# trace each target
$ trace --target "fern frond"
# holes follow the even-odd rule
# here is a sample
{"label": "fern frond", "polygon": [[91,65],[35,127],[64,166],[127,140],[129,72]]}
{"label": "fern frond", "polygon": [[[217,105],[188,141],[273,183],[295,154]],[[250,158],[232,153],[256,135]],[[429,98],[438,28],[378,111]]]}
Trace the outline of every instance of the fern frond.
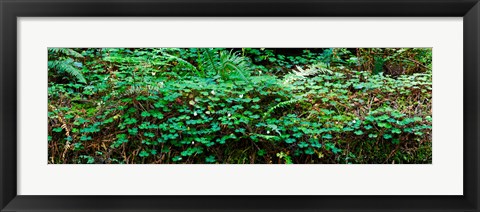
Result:
{"label": "fern frond", "polygon": [[75,77],[78,82],[86,84],[87,82],[85,78],[79,69],[75,68],[71,62],[69,61],[61,61],[55,60],[53,61],[48,61],[48,68],[56,70],[60,72],[65,72],[74,77]]}
{"label": "fern frond", "polygon": [[217,63],[216,65],[215,58],[215,51],[214,53],[213,49],[210,48],[208,49],[204,49],[202,55],[203,56],[201,66],[200,64],[201,70],[202,68],[204,72],[209,72],[212,70],[216,73],[218,74]]}
{"label": "fern frond", "polygon": [[319,74],[332,74],[333,72],[327,68],[327,65],[323,63],[318,63],[311,65],[307,66],[307,69],[304,69],[298,66],[296,66],[298,70],[299,71],[292,70],[293,73],[298,76],[305,76],[303,77],[311,76],[315,76]]}
{"label": "fern frond", "polygon": [[199,61],[199,68],[205,73],[213,73],[216,75],[220,76],[223,80],[227,80],[229,78],[233,78],[231,74],[235,74],[244,80],[248,82],[248,71],[250,68],[248,65],[247,60],[242,56],[240,56],[232,51],[221,51],[217,53],[211,48],[203,50],[202,56]]}
{"label": "fern frond", "polygon": [[68,48],[48,48],[48,51],[54,53],[59,54],[59,53],[63,54],[67,56],[71,56],[77,58],[83,58],[84,56],[72,49]]}
{"label": "fern frond", "polygon": [[160,88],[164,87],[163,86],[163,82],[162,84],[154,85],[138,86],[134,85],[132,86],[128,89],[123,92],[119,93],[119,97],[121,98],[127,96],[144,95],[142,94],[151,95],[158,95],[159,91],[160,93]]}
{"label": "fern frond", "polygon": [[228,52],[227,51],[224,51],[220,52],[220,58],[221,74],[225,80],[229,75],[232,71],[233,72],[241,77],[243,80],[248,81],[247,75],[249,74],[248,71],[250,68],[247,62],[244,57],[240,56],[232,51]]}
{"label": "fern frond", "polygon": [[301,101],[303,100],[299,98],[297,99],[293,99],[282,102],[281,102],[277,104],[271,108],[266,112],[264,113],[263,118],[264,118],[268,117],[271,113],[280,108],[284,108],[291,105]]}
{"label": "fern frond", "polygon": [[199,76],[204,77],[202,73],[200,73],[196,67],[189,62],[179,57],[169,54],[165,52],[162,52],[163,55],[167,57],[169,61],[173,61],[177,62],[180,65],[190,69],[193,71],[195,71]]}
{"label": "fern frond", "polygon": [[[245,70],[241,70],[238,66],[233,63],[226,63],[224,66],[229,69],[235,70],[238,75],[240,75],[241,78],[245,81],[249,81],[249,79],[245,76],[246,74],[245,75]],[[225,78],[227,77],[226,75]]]}

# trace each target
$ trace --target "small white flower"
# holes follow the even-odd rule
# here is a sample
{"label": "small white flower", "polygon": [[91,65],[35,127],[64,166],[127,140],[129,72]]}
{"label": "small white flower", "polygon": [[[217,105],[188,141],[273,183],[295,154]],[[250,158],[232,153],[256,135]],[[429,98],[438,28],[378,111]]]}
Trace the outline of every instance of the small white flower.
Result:
{"label": "small white flower", "polygon": [[232,114],[228,113],[228,117],[232,116],[230,115]]}
{"label": "small white flower", "polygon": [[152,72],[152,75],[155,76],[156,74],[156,72]]}
{"label": "small white flower", "polygon": [[263,74],[261,73],[263,72],[259,71],[259,75]]}
{"label": "small white flower", "polygon": [[212,95],[215,95],[215,91],[213,89],[211,92]]}
{"label": "small white flower", "polygon": [[351,121],[354,123],[356,123],[356,120]]}
{"label": "small white flower", "polygon": [[193,146],[194,142],[194,141],[192,141],[191,143]]}
{"label": "small white flower", "polygon": [[208,115],[212,113],[209,111],[204,112]]}
{"label": "small white flower", "polygon": [[243,94],[239,94],[241,95],[238,97],[243,98]]}
{"label": "small white flower", "polygon": [[267,134],[270,134],[270,131],[267,131]]}
{"label": "small white flower", "polygon": [[197,112],[195,110],[194,115],[195,116],[197,116]]}

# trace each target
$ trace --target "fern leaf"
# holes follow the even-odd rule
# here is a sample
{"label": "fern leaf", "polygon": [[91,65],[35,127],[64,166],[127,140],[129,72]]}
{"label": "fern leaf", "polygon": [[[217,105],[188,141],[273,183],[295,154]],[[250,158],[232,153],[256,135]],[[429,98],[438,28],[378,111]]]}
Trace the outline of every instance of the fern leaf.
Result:
{"label": "fern leaf", "polygon": [[72,49],[68,48],[48,48],[48,51],[54,53],[60,53],[65,55],[70,56],[77,58],[83,58],[84,56]]}
{"label": "fern leaf", "polygon": [[54,69],[60,72],[65,72],[74,77],[75,77],[78,82],[86,84],[87,82],[85,78],[79,69],[75,68],[69,61],[48,61],[48,68],[50,69]]}
{"label": "fern leaf", "polygon": [[205,49],[203,52],[203,57],[206,58],[206,59],[202,65],[202,66],[204,69],[204,71],[209,71],[205,69],[212,69],[217,74],[219,73],[216,67],[216,65],[214,59],[214,53],[213,49]]}
{"label": "fern leaf", "polygon": [[203,77],[203,74],[199,72],[197,68],[189,62],[179,57],[169,54],[165,52],[162,52],[163,55],[168,57],[168,60],[171,61],[175,61],[180,65],[190,69],[193,71],[195,71],[197,74],[198,75]]}
{"label": "fern leaf", "polygon": [[296,66],[298,70],[299,71],[292,70],[293,73],[298,76],[302,76],[305,77],[310,76],[314,76],[320,74],[332,74],[333,72],[327,68],[327,65],[323,63],[318,63],[311,65],[307,66],[307,69],[304,69],[298,66]]}
{"label": "fern leaf", "polygon": [[271,108],[266,112],[264,114],[263,118],[265,118],[269,116],[272,112],[280,108],[283,108],[291,105],[296,103],[300,101],[302,101],[302,99],[292,99],[290,100],[286,100],[288,101],[281,102],[277,104]]}

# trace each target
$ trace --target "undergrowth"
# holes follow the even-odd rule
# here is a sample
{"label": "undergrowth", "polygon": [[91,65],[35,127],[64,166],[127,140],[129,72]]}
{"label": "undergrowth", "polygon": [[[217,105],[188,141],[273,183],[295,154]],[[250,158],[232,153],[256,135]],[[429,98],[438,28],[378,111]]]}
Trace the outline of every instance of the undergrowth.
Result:
{"label": "undergrowth", "polygon": [[117,48],[113,49],[49,49],[48,163],[195,163],[260,164],[283,163],[375,163],[432,163],[432,88],[431,49],[330,49],[304,50],[297,56],[283,55],[272,49],[177,49],[173,48],[153,49],[136,49]]}

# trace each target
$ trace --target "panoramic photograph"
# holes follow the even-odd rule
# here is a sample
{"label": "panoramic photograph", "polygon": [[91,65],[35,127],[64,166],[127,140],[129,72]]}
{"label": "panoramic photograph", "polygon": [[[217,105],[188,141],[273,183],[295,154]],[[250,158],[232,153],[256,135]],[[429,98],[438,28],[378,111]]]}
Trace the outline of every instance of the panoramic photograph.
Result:
{"label": "panoramic photograph", "polygon": [[432,164],[432,48],[48,48],[48,164]]}

